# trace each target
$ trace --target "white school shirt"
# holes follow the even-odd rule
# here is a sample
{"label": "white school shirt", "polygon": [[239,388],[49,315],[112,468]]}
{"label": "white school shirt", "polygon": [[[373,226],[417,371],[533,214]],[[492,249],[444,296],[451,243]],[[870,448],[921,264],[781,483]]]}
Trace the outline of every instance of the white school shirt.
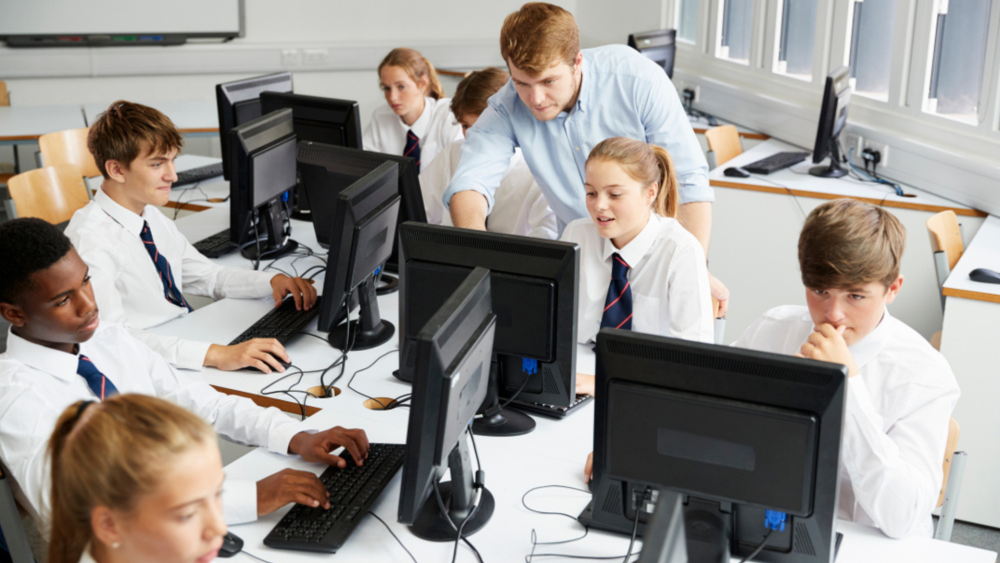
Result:
{"label": "white school shirt", "polygon": [[[558,226],[557,219],[527,166],[520,149],[516,149],[505,174],[495,195],[495,204],[486,221],[487,231],[496,232],[554,240],[558,238]],[[442,197],[458,165],[463,138],[454,142],[435,159],[420,175],[420,183],[428,224],[453,226],[450,213],[443,205]]]}
{"label": "white school shirt", "polygon": [[[97,400],[84,378],[77,373],[78,356],[35,344],[18,336],[9,329],[6,352],[0,355],[0,458],[13,476],[15,495],[47,535],[51,515],[50,472],[47,460],[48,443],[58,418],[67,407],[80,400]],[[292,437],[299,432],[315,430],[294,420],[275,408],[261,408],[248,399],[218,392],[205,382],[193,379],[174,369],[160,356],[130,334],[123,326],[103,320],[90,340],[79,345],[79,353],[87,356],[121,393],[136,393],[155,396],[171,401],[193,412],[211,424],[219,434],[237,443],[267,447],[270,451],[286,455]],[[256,483],[251,480],[227,479],[224,485],[224,515],[227,522],[233,524],[257,520]]]}
{"label": "white school shirt", "polygon": [[407,132],[411,130],[419,139],[421,154],[420,172],[425,170],[436,158],[444,150],[453,142],[462,138],[462,127],[456,121],[451,111],[451,98],[436,99],[425,96],[425,106],[423,112],[413,125],[407,126],[397,114],[387,105],[382,105],[373,111],[372,117],[363,134],[363,149],[371,151],[402,155],[406,145]]}
{"label": "white school shirt", "polygon": [[277,274],[225,267],[214,264],[194,248],[180,232],[174,223],[155,207],[146,206],[140,216],[120,205],[99,188],[93,200],[74,214],[65,232],[88,267],[102,321],[120,323],[128,327],[132,334],[163,356],[176,367],[201,371],[210,343],[154,334],[144,330],[188,313],[185,307],[175,305],[167,300],[158,272],[140,237],[144,221],[148,223],[158,252],[167,258],[176,286],[183,292],[210,297],[217,300],[225,297],[242,298],[262,298],[274,294],[269,281]]}
{"label": "white school shirt", "polygon": [[591,218],[576,220],[567,225],[560,240],[577,243],[580,247],[580,267],[578,301],[578,341],[583,344],[594,341],[600,328],[612,272],[612,255],[617,252],[630,267],[628,277],[633,303],[632,331],[710,343],[714,343],[714,322],[706,259],[700,242],[677,221],[651,212],[646,227],[623,249],[616,249],[610,239],[602,238]]}
{"label": "white school shirt", "polygon": [[[943,461],[950,417],[960,394],[957,382],[945,358],[918,333],[886,311],[879,325],[869,334],[849,348],[860,373],[848,380],[846,406],[839,473],[840,487],[838,518],[878,527],[889,537],[921,536],[930,537],[932,533],[931,512],[935,509],[943,479]],[[808,308],[801,306],[782,306],[770,310],[751,325],[734,345],[755,350],[788,354],[795,354],[815,329]]]}

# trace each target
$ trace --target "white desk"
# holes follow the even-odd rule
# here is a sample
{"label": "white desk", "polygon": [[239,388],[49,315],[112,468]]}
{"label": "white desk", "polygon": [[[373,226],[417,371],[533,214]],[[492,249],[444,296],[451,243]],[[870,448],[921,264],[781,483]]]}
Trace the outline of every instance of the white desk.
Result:
{"label": "white desk", "polygon": [[959,449],[968,453],[962,497],[958,505],[957,518],[1000,528],[1000,471],[1000,410],[997,406],[1000,388],[1000,286],[972,281],[968,276],[971,270],[982,267],[1000,272],[1000,218],[991,216],[983,223],[943,286],[946,299],[941,348],[958,380],[962,393],[953,416],[961,426]]}
{"label": "white desk", "polygon": [[59,106],[18,106],[0,107],[0,145],[12,145],[34,143],[43,134],[70,129],[87,127],[80,105],[61,105]]}
{"label": "white desk", "polygon": [[[218,118],[217,107],[215,101],[199,100],[138,102],[156,109],[168,116],[181,133],[194,136],[203,135],[218,135]],[[93,124],[99,114],[107,109],[113,100],[103,103],[88,103],[83,106],[87,124]]]}

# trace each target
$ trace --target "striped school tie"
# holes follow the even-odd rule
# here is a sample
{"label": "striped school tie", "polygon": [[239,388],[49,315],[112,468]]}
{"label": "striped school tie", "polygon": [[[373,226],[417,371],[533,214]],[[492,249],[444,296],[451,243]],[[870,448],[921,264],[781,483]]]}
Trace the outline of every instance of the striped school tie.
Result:
{"label": "striped school tie", "polygon": [[183,296],[177,288],[173,279],[169,263],[165,256],[160,255],[153,240],[148,224],[148,222],[144,222],[140,237],[157,270],[164,289],[165,298],[171,303],[177,306],[185,307],[189,312],[193,310],[186,302]]}
{"label": "striped school tie", "polygon": [[118,393],[118,391],[114,384],[102,373],[98,369],[92,361],[86,356],[81,354],[79,357],[77,373],[83,377],[94,394],[103,402],[106,398]]}
{"label": "striped school tie", "polygon": [[627,276],[630,267],[617,252],[612,257],[612,274],[601,324],[601,328],[607,327],[631,330],[632,324],[632,297],[629,282]]}
{"label": "striped school tie", "polygon": [[408,130],[406,144],[404,150],[404,156],[410,157],[414,159],[417,170],[419,170],[421,159],[421,151],[419,138],[410,130]]}

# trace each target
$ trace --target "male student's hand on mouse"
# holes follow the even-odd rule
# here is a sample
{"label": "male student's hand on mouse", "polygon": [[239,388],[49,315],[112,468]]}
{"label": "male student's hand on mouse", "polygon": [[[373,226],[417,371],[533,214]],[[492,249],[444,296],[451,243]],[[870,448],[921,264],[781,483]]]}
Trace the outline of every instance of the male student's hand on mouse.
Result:
{"label": "male student's hand on mouse", "polygon": [[846,327],[842,326],[836,328],[827,323],[818,326],[801,347],[796,356],[845,365],[849,370],[848,377],[853,377],[859,373],[853,357],[843,337]]}
{"label": "male student's hand on mouse", "polygon": [[283,274],[277,274],[270,280],[276,307],[280,305],[286,295],[291,294],[295,302],[297,310],[309,310],[315,305],[317,298],[317,292],[311,281],[298,277],[292,278]]}
{"label": "male student's hand on mouse", "polygon": [[578,394],[594,395],[596,386],[596,376],[577,372],[576,376],[575,393]]}
{"label": "male student's hand on mouse", "polygon": [[280,342],[272,338],[256,338],[234,345],[227,346],[212,344],[209,349],[205,359],[204,365],[226,371],[231,371],[248,367],[253,367],[267,374],[272,373],[272,371],[283,372],[284,368],[278,359],[291,363],[290,358]]}
{"label": "male student's hand on mouse", "polygon": [[322,431],[313,433],[307,432],[301,432],[292,437],[289,446],[289,453],[296,454],[306,461],[323,463],[332,466],[342,468],[346,467],[346,462],[343,458],[329,453],[342,446],[349,452],[359,467],[368,456],[369,444],[365,431],[360,429],[348,429],[338,426]]}

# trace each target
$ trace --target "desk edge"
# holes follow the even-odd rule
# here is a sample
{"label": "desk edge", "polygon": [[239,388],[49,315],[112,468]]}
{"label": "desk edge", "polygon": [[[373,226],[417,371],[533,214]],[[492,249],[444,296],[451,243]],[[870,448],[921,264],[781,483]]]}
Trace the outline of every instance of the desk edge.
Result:
{"label": "desk edge", "polygon": [[[286,412],[300,417],[302,410],[298,404],[269,397],[241,391],[214,385],[212,387],[222,393],[247,398],[251,400],[259,406],[266,408],[269,407],[274,407]],[[310,406],[305,406],[306,416],[311,416],[321,411],[321,408]]]}

